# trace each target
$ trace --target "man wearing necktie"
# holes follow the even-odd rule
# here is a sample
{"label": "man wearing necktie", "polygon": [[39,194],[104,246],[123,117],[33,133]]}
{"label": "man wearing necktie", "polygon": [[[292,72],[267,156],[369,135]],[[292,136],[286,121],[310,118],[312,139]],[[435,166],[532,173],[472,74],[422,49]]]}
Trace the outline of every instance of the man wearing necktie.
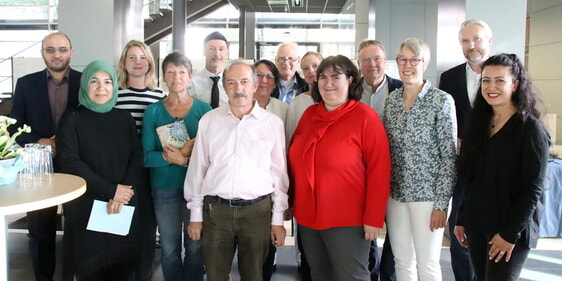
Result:
{"label": "man wearing necktie", "polygon": [[206,37],[204,41],[205,68],[203,69],[193,76],[192,82],[188,88],[188,92],[191,96],[209,104],[214,108],[228,104],[228,99],[222,85],[222,77],[225,63],[228,58],[229,52],[229,48],[227,40],[220,32],[213,32]]}

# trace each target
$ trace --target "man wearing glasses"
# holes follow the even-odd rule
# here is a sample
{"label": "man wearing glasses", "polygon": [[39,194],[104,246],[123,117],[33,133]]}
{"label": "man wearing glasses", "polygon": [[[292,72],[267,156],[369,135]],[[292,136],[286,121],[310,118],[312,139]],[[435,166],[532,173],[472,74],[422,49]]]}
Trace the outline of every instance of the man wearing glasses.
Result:
{"label": "man wearing glasses", "polygon": [[298,46],[293,43],[284,43],[284,44],[279,45],[275,62],[280,74],[281,78],[278,89],[279,89],[278,93],[271,94],[272,96],[279,99],[288,104],[290,104],[294,97],[304,92],[308,91],[308,85],[304,79],[299,76],[297,69],[300,64],[300,58],[298,54]]}
{"label": "man wearing glasses", "polygon": [[[361,101],[374,109],[382,120],[385,103],[387,97],[389,93],[402,86],[403,84],[400,80],[392,78],[385,74],[386,64],[386,55],[384,47],[380,41],[376,40],[366,40],[359,45],[358,50],[358,64],[362,75],[363,87],[363,92]],[[371,281],[378,281],[380,276],[380,281],[391,281],[396,280],[394,265],[394,258],[388,237],[388,230],[387,232],[382,251],[382,255],[379,259],[377,242],[376,238],[371,242],[371,246],[369,254],[369,269],[371,273]]]}
{"label": "man wearing glasses", "polygon": [[[45,70],[26,75],[17,80],[10,116],[18,121],[8,129],[12,134],[25,123],[31,127],[31,133],[20,135],[16,140],[21,147],[28,143],[37,143],[50,146],[56,156],[55,134],[61,115],[67,110],[78,106],[78,95],[81,73],[70,68],[69,63],[73,53],[70,40],[64,33],[53,33],[46,36],[42,42],[41,54],[46,66]],[[36,280],[53,280],[55,269],[55,256],[57,213],[57,206],[52,207],[27,213],[30,242],[29,246],[33,262]]]}

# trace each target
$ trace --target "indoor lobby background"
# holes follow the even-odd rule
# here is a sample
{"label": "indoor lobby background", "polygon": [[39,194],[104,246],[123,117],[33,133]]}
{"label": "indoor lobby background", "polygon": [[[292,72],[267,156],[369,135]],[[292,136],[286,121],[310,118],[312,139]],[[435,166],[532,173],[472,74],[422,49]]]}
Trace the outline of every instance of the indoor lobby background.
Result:
{"label": "indoor lobby background", "polygon": [[[560,144],[562,139],[562,117],[562,97],[559,93],[562,86],[562,31],[562,0],[330,0],[341,3],[341,9],[336,11],[324,9],[323,13],[296,13],[309,4],[309,0],[100,0],[0,0],[0,96],[4,101],[0,106],[0,113],[6,114],[11,93],[18,77],[44,67],[40,54],[40,41],[48,33],[59,30],[70,35],[75,53],[70,65],[79,70],[92,60],[101,59],[116,64],[123,46],[132,38],[146,41],[159,61],[173,49],[181,49],[193,60],[195,72],[204,64],[202,41],[208,33],[217,30],[225,34],[230,43],[230,58],[261,59],[274,59],[277,44],[284,42],[297,42],[301,47],[301,53],[311,50],[319,51],[325,56],[341,54],[355,60],[357,44],[367,38],[380,40],[386,45],[388,59],[388,75],[397,77],[395,64],[392,59],[400,42],[409,37],[421,37],[431,46],[431,62],[425,76],[436,85],[441,72],[464,61],[457,36],[460,23],[469,18],[480,18],[490,25],[495,35],[491,53],[512,52],[524,59],[534,84],[543,101],[544,113],[548,113],[546,121],[556,144]],[[266,2],[271,12],[255,12],[254,3]]]}
{"label": "indoor lobby background", "polygon": [[[357,44],[367,38],[380,40],[385,44],[389,61],[388,71],[391,76],[397,77],[393,57],[400,42],[409,37],[421,37],[431,46],[431,62],[425,76],[436,85],[441,72],[464,61],[457,36],[460,23],[469,18],[481,18],[490,25],[494,34],[492,53],[509,52],[525,58],[526,65],[543,101],[545,113],[550,113],[548,123],[557,144],[561,144],[562,136],[562,119],[562,95],[558,94],[562,86],[561,52],[562,48],[562,0],[346,0],[110,0],[0,0],[0,98],[9,99],[17,78],[44,66],[40,58],[40,41],[47,33],[59,30],[70,36],[75,53],[70,65],[80,70],[91,60],[102,59],[116,64],[123,46],[131,39],[139,39],[149,43],[155,56],[160,60],[173,49],[183,49],[193,62],[196,71],[203,65],[203,38],[212,31],[217,30],[225,34],[230,43],[230,58],[261,59],[273,59],[277,44],[284,42],[298,42],[304,55],[305,50],[316,50],[325,55],[343,54],[355,60]],[[325,3],[323,13],[304,13],[312,3]],[[261,1],[276,13],[254,12]],[[329,4],[340,3],[341,11],[328,10]],[[6,110],[0,105],[3,114]]]}
{"label": "indoor lobby background", "polygon": [[[562,30],[562,0],[142,0],[0,0],[0,115],[6,115],[10,109],[12,92],[18,77],[44,68],[40,51],[42,38],[49,33],[59,31],[69,34],[75,52],[70,66],[81,71],[93,59],[103,59],[116,65],[123,47],[131,39],[143,40],[149,44],[156,59],[160,61],[173,50],[180,49],[194,62],[194,73],[204,66],[203,41],[206,35],[213,31],[220,31],[230,42],[230,59],[243,58],[250,60],[274,59],[277,45],[284,42],[299,43],[301,56],[308,50],[318,51],[325,56],[340,54],[356,60],[356,46],[365,39],[377,39],[385,43],[388,59],[387,73],[391,76],[398,77],[394,59],[399,44],[408,37],[420,37],[429,43],[431,50],[431,63],[424,76],[437,86],[440,73],[464,61],[458,38],[459,25],[466,19],[478,18],[487,22],[493,31],[492,53],[512,52],[523,58],[542,101],[547,125],[558,145],[558,152],[562,153]],[[562,280],[560,269],[562,262],[562,239],[544,239],[522,276],[522,280]],[[10,250],[11,266],[11,276],[24,276],[31,265],[26,249],[26,237],[18,233]],[[443,249],[442,260],[445,276],[452,276],[448,249]],[[281,249],[280,265],[292,263],[292,251]],[[288,274],[289,278],[283,279],[282,275],[290,270],[280,266],[275,280],[294,280],[295,273]],[[312,3],[325,3],[324,7],[310,7],[324,13],[304,13]],[[269,12],[256,12],[255,2],[269,6]],[[154,280],[160,280],[161,272],[156,269]],[[330,5],[340,6],[339,11],[330,10]],[[562,210],[562,202],[558,202],[559,209]],[[301,4],[295,8],[295,1]]]}

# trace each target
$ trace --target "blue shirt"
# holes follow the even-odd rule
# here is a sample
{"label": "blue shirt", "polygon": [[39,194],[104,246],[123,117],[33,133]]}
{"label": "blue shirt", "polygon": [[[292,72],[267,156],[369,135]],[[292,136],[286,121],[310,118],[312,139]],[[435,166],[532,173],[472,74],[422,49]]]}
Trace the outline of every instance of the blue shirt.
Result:
{"label": "blue shirt", "polygon": [[290,104],[292,100],[295,96],[297,94],[298,88],[298,84],[295,76],[292,81],[293,82],[289,88],[285,87],[286,84],[284,80],[279,83],[279,100],[280,100],[288,104]]}
{"label": "blue shirt", "polygon": [[386,101],[383,120],[389,139],[392,164],[391,187],[391,197],[400,202],[434,202],[434,209],[441,211],[447,211],[449,202],[456,179],[456,171],[455,167],[457,126],[454,102],[453,98],[445,92],[433,87],[430,82],[426,80],[412,107],[406,111],[404,106],[403,93],[403,86],[390,93]]}

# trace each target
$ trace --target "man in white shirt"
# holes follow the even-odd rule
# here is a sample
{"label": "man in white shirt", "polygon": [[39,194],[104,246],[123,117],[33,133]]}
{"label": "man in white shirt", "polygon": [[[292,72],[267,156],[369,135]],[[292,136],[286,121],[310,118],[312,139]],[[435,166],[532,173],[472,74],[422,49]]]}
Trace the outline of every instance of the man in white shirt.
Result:
{"label": "man in white shirt", "polygon": [[298,54],[298,46],[293,43],[284,43],[284,44],[279,45],[275,62],[281,77],[278,87],[278,92],[273,94],[272,96],[279,99],[289,105],[294,97],[309,90],[308,85],[304,79],[300,77],[297,71],[298,67],[300,64],[300,57]]}
{"label": "man in white shirt", "polygon": [[[479,89],[481,76],[481,64],[490,57],[490,48],[493,42],[492,32],[490,28],[484,21],[477,19],[470,19],[462,23],[459,33],[459,41],[461,45],[463,53],[467,61],[442,73],[440,79],[439,88],[447,92],[454,98],[457,117],[457,124],[459,141],[456,143],[461,144],[460,138],[464,129],[464,122],[471,108]],[[456,281],[473,280],[474,276],[467,249],[462,247],[457,240],[453,232],[457,217],[459,206],[462,200],[462,196],[464,188],[461,184],[457,184],[454,189],[453,198],[450,210],[449,223],[449,230],[451,242],[450,250],[451,254],[451,262]]]}
{"label": "man in white shirt", "polygon": [[257,85],[256,69],[242,61],[234,61],[224,72],[223,84],[229,99],[228,106],[220,107],[209,112],[201,118],[198,133],[188,169],[184,187],[184,193],[191,215],[188,233],[192,240],[202,239],[202,250],[207,272],[207,281],[227,281],[233,258],[237,248],[240,273],[242,280],[263,280],[262,267],[268,254],[270,243],[279,246],[284,245],[286,231],[283,225],[283,214],[288,206],[288,180],[285,153],[285,140],[283,123],[280,118],[258,106],[253,98]]}
{"label": "man in white shirt", "polygon": [[229,47],[227,39],[220,32],[213,32],[206,37],[204,41],[205,68],[194,75],[191,83],[188,88],[188,92],[191,96],[209,104],[214,108],[220,106],[224,106],[228,104],[228,97],[227,97],[222,84],[222,78],[224,67],[229,55]]}

